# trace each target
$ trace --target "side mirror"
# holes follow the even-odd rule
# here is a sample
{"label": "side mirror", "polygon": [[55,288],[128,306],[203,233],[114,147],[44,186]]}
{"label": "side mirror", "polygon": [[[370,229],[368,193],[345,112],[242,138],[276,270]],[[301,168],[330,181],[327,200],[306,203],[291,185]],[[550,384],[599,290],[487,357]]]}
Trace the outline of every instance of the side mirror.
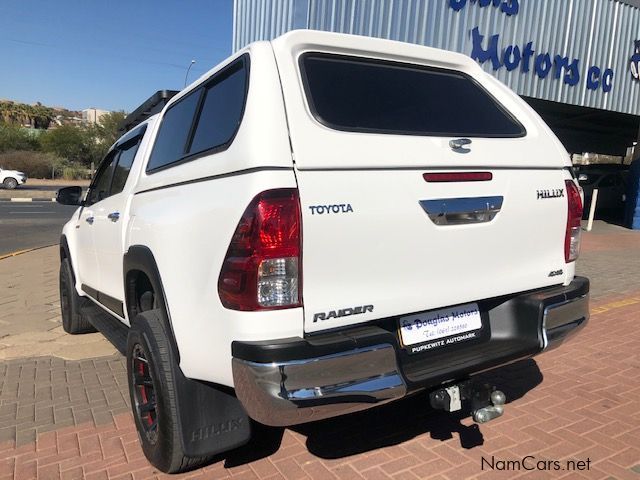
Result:
{"label": "side mirror", "polygon": [[57,193],[56,198],[57,203],[64,205],[69,205],[78,206],[82,204],[82,188],[78,186],[71,186],[60,189]]}

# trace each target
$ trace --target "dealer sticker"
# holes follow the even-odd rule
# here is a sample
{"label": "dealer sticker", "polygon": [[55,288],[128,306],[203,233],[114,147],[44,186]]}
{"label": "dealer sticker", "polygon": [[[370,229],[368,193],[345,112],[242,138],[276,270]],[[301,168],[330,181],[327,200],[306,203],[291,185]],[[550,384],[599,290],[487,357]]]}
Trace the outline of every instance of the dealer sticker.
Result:
{"label": "dealer sticker", "polygon": [[409,348],[410,353],[417,353],[444,346],[476,338],[482,326],[480,311],[477,303],[473,303],[450,308],[416,314],[400,318],[399,323],[401,338],[403,345]]}

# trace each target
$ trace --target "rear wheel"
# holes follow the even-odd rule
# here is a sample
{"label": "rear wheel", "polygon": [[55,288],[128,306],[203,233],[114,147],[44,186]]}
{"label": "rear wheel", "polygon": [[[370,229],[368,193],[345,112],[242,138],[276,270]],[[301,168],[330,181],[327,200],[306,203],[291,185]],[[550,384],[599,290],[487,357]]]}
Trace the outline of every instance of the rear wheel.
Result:
{"label": "rear wheel", "polygon": [[135,318],[129,333],[127,345],[127,370],[132,410],[144,454],[154,466],[164,472],[173,473],[195,468],[209,460],[212,457],[190,457],[185,454],[181,444],[180,427],[178,418],[176,380],[174,372],[175,362],[167,335],[163,327],[162,311],[158,308],[140,313]]}
{"label": "rear wheel", "polygon": [[62,324],[65,332],[72,334],[95,332],[96,330],[91,324],[83,315],[81,311],[82,307],[91,304],[90,300],[82,297],[78,294],[75,288],[75,282],[70,262],[67,257],[61,261],[59,276],[59,284]]}
{"label": "rear wheel", "polygon": [[6,178],[3,183],[4,187],[11,190],[16,188],[18,185],[18,183],[16,179],[12,178]]}

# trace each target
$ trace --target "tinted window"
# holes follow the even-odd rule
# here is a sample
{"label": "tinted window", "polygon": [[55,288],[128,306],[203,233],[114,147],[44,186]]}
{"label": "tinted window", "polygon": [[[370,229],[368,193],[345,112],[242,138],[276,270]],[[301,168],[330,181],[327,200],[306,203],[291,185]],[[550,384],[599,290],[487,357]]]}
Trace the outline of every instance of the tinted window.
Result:
{"label": "tinted window", "polygon": [[225,73],[212,85],[207,87],[201,112],[189,152],[191,154],[197,153],[223,145],[230,141],[234,135],[240,123],[243,111],[246,86],[246,71],[243,67],[243,63],[238,62],[235,66]]}
{"label": "tinted window", "polygon": [[121,192],[124,188],[127,179],[137,151],[139,146],[140,137],[137,138],[123,145],[114,171],[110,194],[111,196]]}
{"label": "tinted window", "polygon": [[196,109],[198,105],[201,89],[198,90],[184,98],[172,106],[164,115],[160,129],[157,135],[152,153],[147,166],[148,171],[165,166],[179,160],[184,156],[189,135]]}
{"label": "tinted window", "polygon": [[320,54],[304,55],[301,62],[308,101],[317,119],[328,126],[339,130],[403,134],[466,137],[513,137],[525,135],[524,127],[508,113],[478,84],[468,76],[454,71],[405,64]]}
{"label": "tinted window", "polygon": [[169,108],[163,118],[147,168],[147,172],[161,168],[176,162],[188,160],[192,156],[197,159],[196,154],[216,148],[221,149],[231,142],[240,124],[246,99],[248,75],[248,55],[244,55],[210,78],[206,84]]}
{"label": "tinted window", "polygon": [[101,163],[97,171],[91,186],[87,199],[86,204],[91,205],[100,201],[108,197],[115,164],[118,157],[118,151],[114,150],[109,152],[105,158]]}

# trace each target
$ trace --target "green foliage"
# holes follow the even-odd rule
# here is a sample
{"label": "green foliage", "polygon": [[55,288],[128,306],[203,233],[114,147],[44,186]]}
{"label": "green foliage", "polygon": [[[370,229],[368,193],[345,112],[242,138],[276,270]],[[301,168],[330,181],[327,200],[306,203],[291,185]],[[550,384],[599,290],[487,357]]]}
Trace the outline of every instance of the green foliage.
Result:
{"label": "green foliage", "polygon": [[91,170],[82,164],[75,162],[71,162],[67,160],[57,158],[53,164],[53,168],[55,172],[55,178],[62,178],[68,180],[87,179],[91,179]]}
{"label": "green foliage", "polygon": [[0,164],[3,168],[22,171],[30,178],[51,178],[54,167],[60,160],[56,157],[48,153],[32,151],[15,151],[13,152],[7,152],[0,154]]}
{"label": "green foliage", "polygon": [[50,130],[43,134],[40,139],[42,150],[52,153],[61,158],[63,158],[70,162],[82,164],[88,167],[92,162],[97,164],[108,148],[100,141],[97,130],[94,126],[63,125],[55,129]]}
{"label": "green foliage", "polygon": [[[119,128],[126,115],[123,111],[107,113],[101,117],[99,125],[81,125],[63,122],[78,122],[70,117],[79,113],[65,110],[55,110],[38,104],[30,105],[11,102],[0,102],[0,153],[23,151],[27,152],[21,159],[21,168],[26,174],[29,168],[24,166],[29,158],[38,159],[33,168],[39,172],[37,176],[42,176],[41,166],[44,157],[35,156],[32,152],[41,151],[51,154],[49,159],[54,158],[56,165],[48,165],[56,169],[56,176],[65,172],[70,176],[83,175],[85,169],[92,165],[97,166],[108,150],[120,135]],[[54,118],[63,125],[47,130]],[[24,128],[25,124],[35,128]]]}
{"label": "green foliage", "polygon": [[8,151],[21,150],[39,150],[39,143],[38,138],[32,135],[25,129],[12,125],[0,123],[0,153]]}
{"label": "green foliage", "polygon": [[30,178],[62,178],[70,180],[82,179],[86,179],[90,178],[91,174],[90,170],[81,164],[67,161],[56,156],[50,153],[31,151],[14,151],[0,154],[0,166],[9,169],[22,171]]}
{"label": "green foliage", "polygon": [[0,121],[17,126],[30,126],[34,128],[43,129],[48,128],[52,120],[55,116],[55,112],[53,108],[46,107],[39,103],[32,105],[7,101],[2,101],[0,104]]}
{"label": "green foliage", "polygon": [[102,141],[110,147],[121,135],[119,128],[127,114],[123,111],[113,111],[115,112],[110,112],[104,115],[100,118],[100,125],[97,126],[98,134]]}

